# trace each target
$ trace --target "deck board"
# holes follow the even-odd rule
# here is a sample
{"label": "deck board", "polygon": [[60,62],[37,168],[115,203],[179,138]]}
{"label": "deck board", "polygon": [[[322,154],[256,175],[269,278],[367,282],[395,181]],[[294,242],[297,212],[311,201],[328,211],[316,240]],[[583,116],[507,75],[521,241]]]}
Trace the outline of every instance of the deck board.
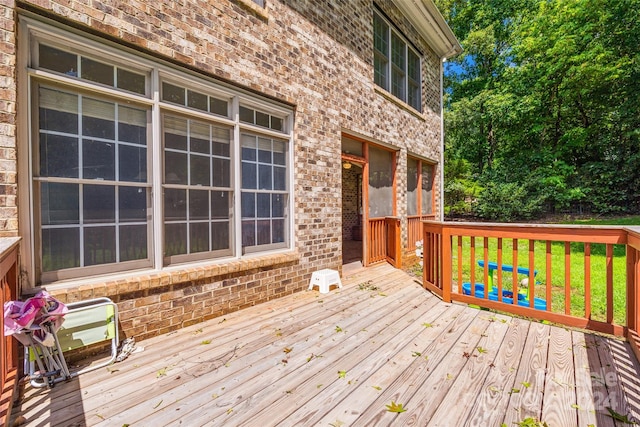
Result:
{"label": "deck board", "polygon": [[514,318],[509,321],[509,327],[499,351],[492,363],[492,368],[486,377],[478,396],[467,418],[465,425],[470,426],[499,426],[502,422],[508,406],[509,400],[514,388],[527,389],[521,384],[515,385],[516,372],[521,362],[522,350],[525,344],[530,322]]}
{"label": "deck board", "polygon": [[[345,288],[323,295],[314,290],[302,292],[139,343],[145,349],[122,362],[85,374],[50,390],[27,388],[23,402],[12,412],[34,426],[134,426],[189,425],[270,426],[469,425],[511,425],[528,417],[540,418],[552,425],[616,425],[604,407],[614,402],[617,413],[637,418],[640,404],[639,366],[626,342],[514,318],[455,304],[446,304],[420,287],[412,277],[383,263],[363,270],[342,281]],[[407,412],[396,414],[385,409],[392,401],[402,403]]]}

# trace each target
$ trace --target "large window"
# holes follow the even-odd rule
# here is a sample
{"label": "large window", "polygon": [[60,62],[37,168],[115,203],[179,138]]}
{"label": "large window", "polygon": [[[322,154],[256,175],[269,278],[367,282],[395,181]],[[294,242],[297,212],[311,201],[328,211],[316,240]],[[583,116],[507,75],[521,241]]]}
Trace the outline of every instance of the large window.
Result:
{"label": "large window", "polygon": [[31,150],[31,183],[32,263],[36,282],[49,282],[61,279],[141,268],[160,268],[171,264],[226,257],[239,257],[243,254],[291,247],[289,226],[291,193],[290,172],[291,110],[273,102],[112,48],[63,33],[27,19],[20,19],[32,47],[28,62],[31,91]]}
{"label": "large window", "polygon": [[378,12],[374,11],[374,83],[381,87],[419,111],[421,111],[421,77],[420,56],[393,26],[384,18]]}

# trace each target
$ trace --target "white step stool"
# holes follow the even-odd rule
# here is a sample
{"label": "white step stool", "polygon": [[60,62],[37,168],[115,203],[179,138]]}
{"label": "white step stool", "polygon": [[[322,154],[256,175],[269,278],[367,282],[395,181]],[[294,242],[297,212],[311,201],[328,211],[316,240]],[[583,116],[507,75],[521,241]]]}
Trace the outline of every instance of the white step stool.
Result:
{"label": "white step stool", "polygon": [[319,289],[319,292],[324,294],[329,293],[330,285],[336,284],[339,288],[342,288],[342,283],[338,271],[329,269],[323,269],[314,272],[313,271],[308,290],[312,290],[315,285],[317,285]]}

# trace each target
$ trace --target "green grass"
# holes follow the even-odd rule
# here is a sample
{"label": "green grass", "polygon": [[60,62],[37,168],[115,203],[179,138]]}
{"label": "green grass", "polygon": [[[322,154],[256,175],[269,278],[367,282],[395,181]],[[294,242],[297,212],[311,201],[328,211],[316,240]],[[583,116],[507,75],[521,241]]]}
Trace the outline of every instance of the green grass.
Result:
{"label": "green grass", "polygon": [[[595,320],[606,321],[606,248],[604,244],[591,244],[591,318]],[[583,318],[585,314],[585,273],[584,244],[572,242],[570,262],[570,314]],[[565,313],[565,242],[552,242],[551,247],[551,308],[553,312]],[[624,245],[614,245],[613,260],[614,323],[624,325],[626,321],[626,262]],[[546,243],[542,241],[534,241],[534,269],[537,270],[535,292],[536,297],[546,298]],[[469,282],[471,269],[470,260],[470,238],[464,236],[462,247],[462,273],[461,282]],[[475,259],[473,263],[476,284],[484,281],[484,270],[477,265],[477,261],[484,258],[483,238],[475,238]],[[529,240],[518,239],[518,266],[529,267]],[[503,239],[503,264],[513,265],[513,245],[511,239]],[[458,283],[457,237],[453,239],[453,282]],[[490,237],[488,247],[488,261],[497,261],[497,239]],[[512,291],[513,273],[503,273],[503,288]],[[518,281],[527,276],[519,275]],[[493,282],[497,285],[497,276]]]}
{"label": "green grass", "polygon": [[625,216],[627,217],[605,218],[598,218],[584,219],[563,221],[564,224],[596,225],[607,225],[630,226],[640,226],[640,216]]}

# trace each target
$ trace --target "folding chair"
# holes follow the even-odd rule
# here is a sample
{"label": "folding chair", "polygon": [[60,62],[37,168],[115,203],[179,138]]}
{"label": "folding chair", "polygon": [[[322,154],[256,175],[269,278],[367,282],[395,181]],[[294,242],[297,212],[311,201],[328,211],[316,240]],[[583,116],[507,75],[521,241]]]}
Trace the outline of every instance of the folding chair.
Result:
{"label": "folding chair", "polygon": [[[68,311],[64,316],[64,322],[55,335],[57,345],[60,350],[63,364],[64,358],[62,353],[83,347],[107,341],[111,341],[111,353],[109,357],[95,364],[87,366],[76,371],[62,370],[62,374],[52,379],[45,381],[37,376],[31,381],[32,386],[37,387],[51,386],[57,382],[109,365],[116,359],[118,347],[117,305],[107,297],[67,304]],[[26,347],[29,374],[34,374],[38,368],[42,370],[48,359],[46,352],[33,352],[39,345]]]}

